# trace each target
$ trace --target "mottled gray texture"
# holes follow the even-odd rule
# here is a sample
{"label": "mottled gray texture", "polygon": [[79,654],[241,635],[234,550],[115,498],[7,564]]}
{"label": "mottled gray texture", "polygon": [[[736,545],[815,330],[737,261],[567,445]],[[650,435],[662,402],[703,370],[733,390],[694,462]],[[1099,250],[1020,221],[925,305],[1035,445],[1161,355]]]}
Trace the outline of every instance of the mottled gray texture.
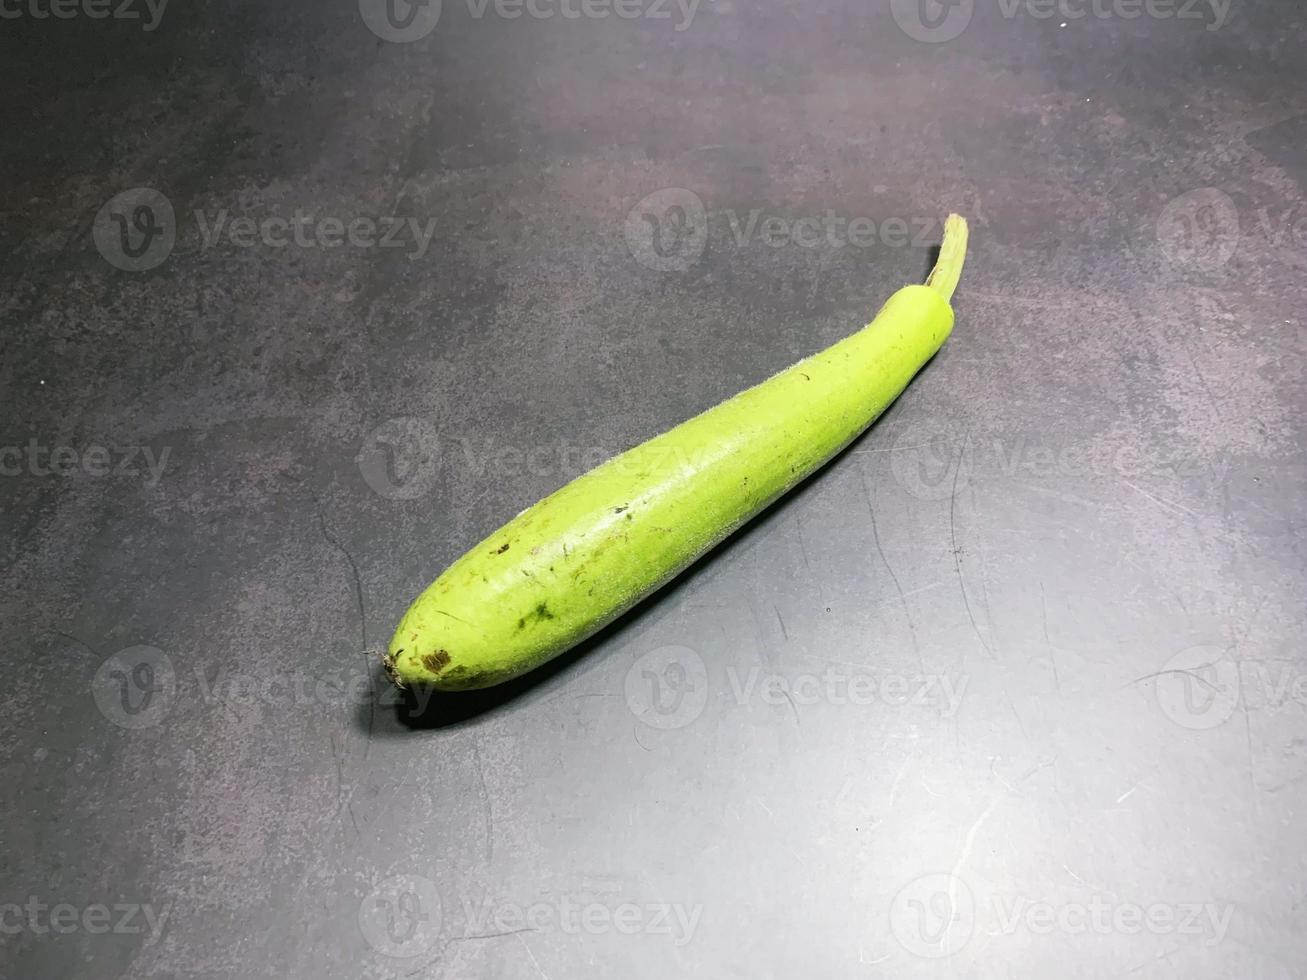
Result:
{"label": "mottled gray texture", "polygon": [[[0,903],[72,904],[72,931],[43,933],[44,913],[0,909],[0,973],[13,978],[305,978],[1300,977],[1307,968],[1302,835],[1307,724],[1303,311],[1307,304],[1307,31],[1300,2],[1235,2],[1227,20],[1009,17],[985,0],[961,36],[938,45],[909,38],[884,2],[703,2],[685,31],[672,19],[505,19],[447,0],[434,32],[411,45],[379,41],[352,3],[175,3],[152,33],[120,20],[0,20],[0,385],[0,447],[68,447],[80,472],[50,476],[9,452],[0,482],[3,837]],[[971,217],[973,238],[952,340],[880,423],[834,464],[669,588],[555,667],[499,696],[441,700],[410,718],[369,659],[415,593],[472,542],[587,464],[674,424],[855,328],[931,261],[925,246],[770,245],[746,223],[767,219]],[[195,213],[436,219],[429,249],[205,246]],[[97,252],[92,223],[106,200],[142,185],[168,196],[180,226],[174,251],[152,271],[121,272]],[[636,261],[642,198],[667,187],[693,191],[709,212],[703,254],[666,273]],[[157,925],[95,932],[81,915],[114,904],[148,905]],[[533,921],[482,916],[483,902],[536,906]],[[140,471],[98,477],[98,445]],[[858,680],[858,698],[828,687],[828,669]]]}

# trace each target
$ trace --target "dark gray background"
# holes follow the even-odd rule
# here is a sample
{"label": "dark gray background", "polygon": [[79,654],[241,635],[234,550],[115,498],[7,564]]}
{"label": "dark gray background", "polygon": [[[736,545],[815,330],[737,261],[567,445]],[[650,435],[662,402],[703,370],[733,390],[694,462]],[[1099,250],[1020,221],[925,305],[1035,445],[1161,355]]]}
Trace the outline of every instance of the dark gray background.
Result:
{"label": "dark gray background", "polygon": [[[1195,7],[1099,5],[1107,17],[1041,17],[1041,4],[959,6],[932,36],[909,4],[714,1],[661,17],[505,17],[447,0],[433,31],[409,44],[381,40],[352,3],[174,3],[158,21],[0,19],[0,305],[3,772],[0,972],[16,978],[383,977],[1299,977],[1307,967],[1302,832],[1307,745],[1304,597],[1303,271],[1307,264],[1305,17],[1296,0]],[[972,219],[972,241],[952,339],[889,413],[845,455],[684,577],[555,668],[491,697],[439,700],[416,716],[384,686],[373,657],[410,599],[464,548],[587,465],[666,428],[855,329],[900,285],[922,279],[948,209]],[[427,250],[203,240],[213,220],[295,216],[398,217],[435,222]],[[146,272],[112,265],[114,196],[151,187],[175,210],[175,245]],[[777,232],[804,218],[824,230],[808,248]],[[839,229],[856,217],[875,223],[871,243],[851,244]],[[934,225],[903,243],[895,221]]]}

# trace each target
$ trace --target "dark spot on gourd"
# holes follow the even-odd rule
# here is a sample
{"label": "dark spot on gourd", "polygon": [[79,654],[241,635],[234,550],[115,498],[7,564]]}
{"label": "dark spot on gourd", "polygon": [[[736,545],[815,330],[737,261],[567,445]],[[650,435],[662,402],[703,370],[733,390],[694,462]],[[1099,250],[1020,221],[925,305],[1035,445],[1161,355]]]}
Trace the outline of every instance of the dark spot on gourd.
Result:
{"label": "dark spot on gourd", "polygon": [[424,667],[433,674],[439,673],[442,669],[450,663],[451,658],[448,652],[443,649],[439,649],[420,658]]}
{"label": "dark spot on gourd", "polygon": [[519,618],[517,626],[518,630],[525,629],[528,623],[533,621],[538,623],[547,620],[551,620],[556,617],[549,608],[546,602],[541,602],[526,616]]}
{"label": "dark spot on gourd", "polygon": [[510,546],[510,542],[505,542],[504,544],[493,552],[493,554],[502,554],[509,550]]}
{"label": "dark spot on gourd", "polygon": [[621,513],[626,510],[629,505],[622,505],[614,508],[614,513]]}

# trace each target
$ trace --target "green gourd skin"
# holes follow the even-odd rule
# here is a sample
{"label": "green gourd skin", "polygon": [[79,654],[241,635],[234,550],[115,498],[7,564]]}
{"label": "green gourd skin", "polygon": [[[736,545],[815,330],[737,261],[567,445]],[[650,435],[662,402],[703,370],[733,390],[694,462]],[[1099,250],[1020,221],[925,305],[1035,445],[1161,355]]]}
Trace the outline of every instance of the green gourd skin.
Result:
{"label": "green gourd skin", "polygon": [[928,283],[899,289],[865,328],[680,425],[605,462],[519,514],[456,561],[423,592],[403,616],[382,662],[399,685],[424,685],[447,691],[480,689],[510,680],[561,654],[649,595],[846,447],[887,408],[950,335],[954,317],[948,301],[961,270],[966,238],[965,222],[950,215],[939,262]]}

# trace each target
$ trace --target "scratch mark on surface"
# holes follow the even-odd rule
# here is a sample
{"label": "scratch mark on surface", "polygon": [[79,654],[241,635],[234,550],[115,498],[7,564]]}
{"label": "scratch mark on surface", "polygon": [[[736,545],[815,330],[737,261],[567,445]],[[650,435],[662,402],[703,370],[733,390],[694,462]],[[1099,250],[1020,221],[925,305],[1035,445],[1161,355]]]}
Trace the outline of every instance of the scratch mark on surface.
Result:
{"label": "scratch mark on surface", "polygon": [[1012,793],[1020,795],[1020,791],[997,771],[998,756],[992,756],[990,759],[990,775],[999,782]]}
{"label": "scratch mark on surface", "polygon": [[653,751],[642,742],[641,741],[638,736],[638,729],[639,721],[633,723],[633,738],[637,745],[646,752],[651,752]]}
{"label": "scratch mark on surface", "polygon": [[929,444],[920,444],[909,446],[900,446],[898,445],[887,447],[863,449],[850,451],[848,455],[852,456],[865,454],[908,451],[929,448]]}
{"label": "scratch mark on surface", "polygon": [[893,808],[901,781],[906,771],[910,758],[905,756],[891,785],[889,797],[887,801],[886,808],[887,813]]}
{"label": "scratch mark on surface", "polygon": [[1260,816],[1261,812],[1261,796],[1256,777],[1255,756],[1250,719],[1245,698],[1241,689],[1238,698],[1238,702],[1243,718],[1245,739],[1248,757],[1248,774],[1254,805]]}
{"label": "scratch mark on surface", "polygon": [[1127,480],[1121,480],[1125,485],[1133,489],[1165,510],[1178,510],[1200,520],[1200,516],[1196,512],[1185,506],[1150,493],[1137,485]]}
{"label": "scratch mark on surface", "polygon": [[1005,698],[1023,736],[1029,742],[1029,736],[1022,720],[1014,705],[1005,694]]}
{"label": "scratch mark on surface", "polygon": [[344,775],[343,758],[344,753],[338,751],[334,732],[329,738],[332,750],[332,756],[335,763],[338,781],[338,798],[342,806],[348,811],[356,836],[361,838],[361,831],[355,814],[352,807],[351,795],[347,788]]}
{"label": "scratch mark on surface", "polygon": [[1052,756],[1044,761],[1037,763],[1030,768],[1018,778],[1018,783],[1023,783],[1031,777],[1042,770],[1048,768],[1053,765],[1056,760],[1056,756]]}
{"label": "scratch mark on surface", "polygon": [[517,929],[500,932],[451,937],[451,941],[456,942],[490,939],[517,935],[522,933],[539,931],[536,928],[527,926]]}
{"label": "scratch mark on surface", "polygon": [[814,274],[808,302],[810,307],[815,301],[821,277],[828,258],[828,250],[822,249],[818,256],[817,267]]}
{"label": "scratch mark on surface", "polygon": [[784,637],[788,642],[789,637],[786,625],[781,615],[777,606],[773,603],[773,609]]}
{"label": "scratch mark on surface", "polygon": [[1221,694],[1221,689],[1196,672],[1196,670],[1215,665],[1218,661],[1214,660],[1202,665],[1197,665],[1194,669],[1176,668],[1165,669],[1144,675],[1120,686],[1118,691],[1147,681],[1170,675],[1185,675],[1201,684],[1214,694]]}
{"label": "scratch mark on surface", "polygon": [[859,474],[868,511],[875,548],[891,579],[908,625],[913,651],[918,661],[922,674],[926,674],[924,659],[921,653],[914,621],[907,603],[905,593],[897,575],[887,558],[879,535],[873,500],[865,473],[859,468]]}
{"label": "scratch mark on surface", "polygon": [[[948,584],[947,579],[943,579],[902,593],[904,597],[911,596]],[[878,605],[885,602],[892,601],[892,597],[887,597],[878,600],[872,605]]]}
{"label": "scratch mark on surface", "polygon": [[51,630],[51,634],[59,636],[81,647],[97,657],[103,656],[88,644],[81,640],[71,634],[55,629],[57,630]]}
{"label": "scratch mark on surface", "polygon": [[781,688],[781,692],[786,699],[793,712],[795,721],[797,726],[801,724],[797,708],[788,690]]}
{"label": "scratch mark on surface", "polygon": [[1075,504],[1097,510],[1102,508],[1102,503],[1093,501],[1052,488],[1016,482],[1012,482],[1010,486],[1018,487],[1031,492],[1050,496],[1062,502]]}
{"label": "scratch mark on surface", "polygon": [[[328,528],[322,503],[316,500],[320,529],[325,539],[341,552],[349,566],[353,579],[360,623],[362,645],[361,649],[365,651],[369,650],[364,596],[361,584],[361,576],[356,562],[349,550],[334,536]],[[363,759],[367,759],[374,729],[377,698],[373,673],[370,664],[366,674],[368,681],[370,695],[369,699],[367,737],[364,744]]]}
{"label": "scratch mark on surface", "polygon": [[966,612],[975,633],[985,651],[992,659],[996,659],[985,638],[976,620],[965,585],[957,539],[956,526],[956,505],[958,493],[958,482],[963,467],[962,463],[969,438],[969,432],[963,440],[954,474],[949,510],[950,536],[957,578]]}
{"label": "scratch mark on surface", "polygon": [[1041,580],[1040,588],[1042,619],[1042,630],[1051,669],[1057,692],[1061,695],[1062,693],[1055,650],[1051,643],[1048,627],[1048,613],[1046,595],[1044,585]]}
{"label": "scratch mark on surface", "polygon": [[[961,852],[951,871],[949,882],[949,908],[957,909],[956,892],[960,871],[969,858],[973,848],[976,836],[981,827],[991,814],[998,802],[998,797],[993,797],[988,805],[967,832]],[[951,915],[946,925],[943,939],[940,943],[941,947],[946,943],[948,934],[952,928],[954,919]]]}
{"label": "scratch mark on surface", "polygon": [[440,956],[439,954],[423,966],[409,973],[403,974],[404,980],[410,980],[410,978],[416,977],[424,973],[439,961]]}
{"label": "scratch mark on surface", "polygon": [[811,567],[803,535],[802,524],[800,520],[796,517],[795,523],[796,527],[796,533],[802,559],[805,569],[811,573]]}
{"label": "scratch mark on surface", "polygon": [[515,934],[522,945],[527,952],[536,970],[544,980],[550,980],[548,974],[541,968],[539,963],[529,946],[525,941],[520,934]]}
{"label": "scratch mark on surface", "polygon": [[479,741],[474,735],[472,739],[472,747],[475,764],[480,786],[485,828],[485,858],[488,863],[493,857],[494,830],[493,825],[493,809],[485,777],[484,765],[479,748]]}

